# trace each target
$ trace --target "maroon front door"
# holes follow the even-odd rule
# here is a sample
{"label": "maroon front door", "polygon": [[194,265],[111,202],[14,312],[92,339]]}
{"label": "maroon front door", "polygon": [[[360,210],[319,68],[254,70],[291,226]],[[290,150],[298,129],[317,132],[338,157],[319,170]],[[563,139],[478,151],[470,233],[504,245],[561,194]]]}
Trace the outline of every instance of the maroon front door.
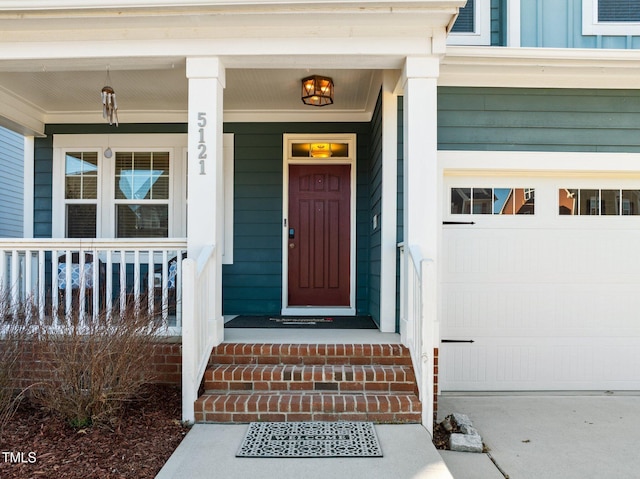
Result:
{"label": "maroon front door", "polygon": [[351,165],[289,165],[289,203],[288,246],[288,306],[350,306],[350,274],[351,226],[350,211],[351,187],[350,183]]}

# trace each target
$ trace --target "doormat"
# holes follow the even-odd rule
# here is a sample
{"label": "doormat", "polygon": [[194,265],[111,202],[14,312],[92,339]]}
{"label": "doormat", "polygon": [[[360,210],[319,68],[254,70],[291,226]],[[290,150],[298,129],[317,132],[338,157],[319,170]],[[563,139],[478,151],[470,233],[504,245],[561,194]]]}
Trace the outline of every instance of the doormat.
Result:
{"label": "doormat", "polygon": [[326,329],[379,329],[370,316],[329,316],[307,317],[273,316],[258,316],[240,315],[224,324],[226,328],[303,328]]}
{"label": "doormat", "polygon": [[373,423],[369,422],[252,422],[235,457],[272,458],[307,458],[330,457],[383,457],[382,452]]}

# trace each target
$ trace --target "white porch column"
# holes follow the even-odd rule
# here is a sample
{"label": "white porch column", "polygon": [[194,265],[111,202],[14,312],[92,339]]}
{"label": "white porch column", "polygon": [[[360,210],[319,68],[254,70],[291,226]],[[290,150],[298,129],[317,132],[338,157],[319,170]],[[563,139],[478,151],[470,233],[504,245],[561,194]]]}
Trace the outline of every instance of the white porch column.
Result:
{"label": "white porch column", "polygon": [[419,246],[425,258],[437,260],[437,242],[439,231],[439,212],[437,152],[437,79],[439,72],[439,59],[435,57],[410,57],[406,59],[404,74],[404,200],[404,244]]}
{"label": "white porch column", "polygon": [[[415,361],[421,361],[420,389],[423,406],[423,423],[430,431],[433,419],[433,351],[439,342],[437,327],[438,297],[437,284],[433,264],[437,271],[438,259],[438,242],[440,223],[439,179],[437,157],[437,78],[439,74],[439,59],[436,55],[429,57],[407,57],[403,74],[404,86],[404,109],[403,113],[404,131],[404,172],[404,243],[409,247],[417,247],[425,260],[431,260],[428,274],[423,273],[428,270],[420,266],[422,273],[421,309],[410,321],[421,321],[417,348]],[[405,266],[405,272],[410,270]]]}
{"label": "white porch column", "polygon": [[205,245],[215,244],[220,245],[223,201],[222,194],[223,136],[223,91],[225,84],[225,68],[217,57],[195,57],[187,58],[186,73],[189,81],[188,120],[188,198],[187,221],[187,242],[188,256],[196,260]]}
{"label": "white porch column", "polygon": [[380,307],[380,332],[396,332],[396,269],[397,241],[397,170],[398,122],[397,114],[398,102],[398,97],[394,90],[398,81],[398,73],[394,71],[385,71],[383,76],[382,95],[382,187],[381,210],[381,224]]}

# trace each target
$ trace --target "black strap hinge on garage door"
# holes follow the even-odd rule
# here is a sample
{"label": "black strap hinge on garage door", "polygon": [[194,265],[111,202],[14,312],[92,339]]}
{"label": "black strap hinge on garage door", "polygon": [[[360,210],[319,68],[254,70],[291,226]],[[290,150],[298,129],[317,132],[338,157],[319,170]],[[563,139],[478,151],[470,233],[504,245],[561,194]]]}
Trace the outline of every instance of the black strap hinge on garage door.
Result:
{"label": "black strap hinge on garage door", "polygon": [[471,339],[472,340],[461,340],[447,339],[443,339],[442,338],[441,343],[474,343],[475,341]]}
{"label": "black strap hinge on garage door", "polygon": [[455,221],[443,221],[443,225],[475,225],[475,222],[471,222]]}

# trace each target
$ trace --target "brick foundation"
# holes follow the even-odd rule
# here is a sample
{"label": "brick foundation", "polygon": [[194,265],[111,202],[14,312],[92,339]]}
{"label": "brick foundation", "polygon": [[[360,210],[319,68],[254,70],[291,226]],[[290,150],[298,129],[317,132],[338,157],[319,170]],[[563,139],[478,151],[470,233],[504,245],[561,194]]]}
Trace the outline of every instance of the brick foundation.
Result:
{"label": "brick foundation", "polygon": [[[152,370],[154,374],[153,383],[181,386],[181,378],[182,346],[179,337],[163,339],[156,344],[154,353],[152,357]],[[51,372],[43,361],[42,352],[38,350],[36,343],[30,342],[24,344],[24,349],[17,365],[17,371],[20,376],[19,385],[22,388],[26,388],[37,382],[47,381],[51,379]]]}

